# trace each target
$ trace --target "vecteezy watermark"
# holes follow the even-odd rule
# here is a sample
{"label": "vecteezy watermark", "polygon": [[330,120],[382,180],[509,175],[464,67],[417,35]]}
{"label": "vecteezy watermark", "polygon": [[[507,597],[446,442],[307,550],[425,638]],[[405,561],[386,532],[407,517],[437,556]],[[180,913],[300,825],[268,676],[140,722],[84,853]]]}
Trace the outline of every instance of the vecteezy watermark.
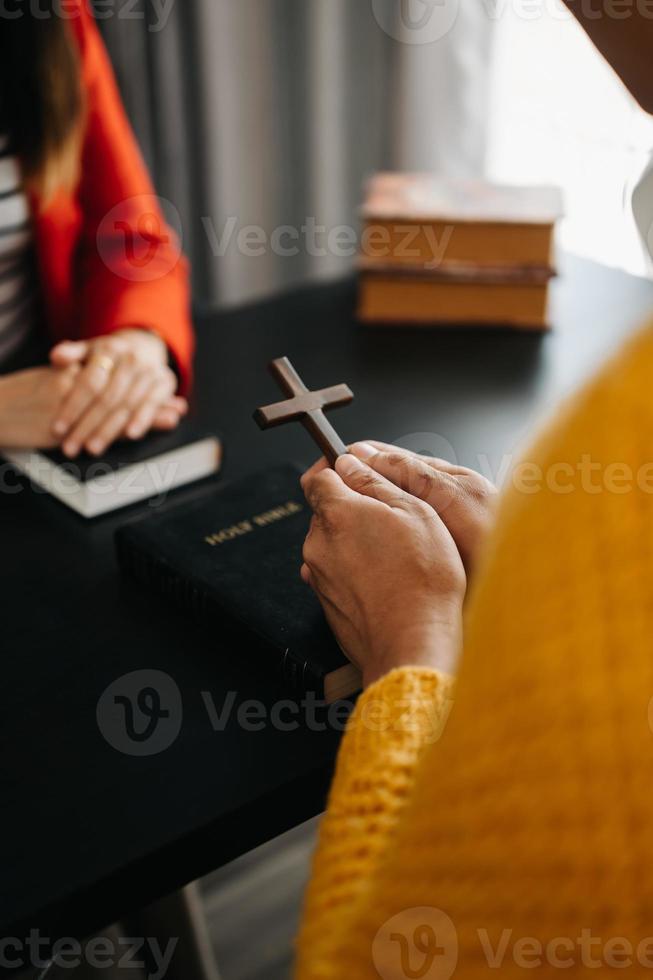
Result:
{"label": "vecteezy watermark", "polygon": [[653,969],[653,935],[636,940],[622,936],[601,937],[590,927],[581,928],[575,936],[554,936],[547,938],[514,934],[514,929],[506,928],[497,933],[481,927],[471,931],[471,948],[460,951],[457,931],[451,918],[440,909],[429,907],[415,907],[401,912],[386,921],[377,932],[372,947],[372,957],[377,973],[384,980],[448,980],[455,972],[459,957],[466,955],[476,963],[484,961],[491,970],[506,968],[530,971],[547,967],[563,970],[578,969]]}
{"label": "vecteezy watermark", "polygon": [[607,462],[594,460],[590,453],[582,453],[578,459],[553,461],[544,467],[534,461],[522,460],[516,464],[510,475],[510,483],[519,494],[532,495],[545,491],[558,495],[569,495],[579,491],[591,496],[604,494],[620,496],[635,492],[649,495],[653,493],[653,461],[643,461],[637,466],[617,460]]}
{"label": "vecteezy watermark", "polygon": [[461,0],[397,0],[393,3],[386,0],[372,0],[372,8],[375,19],[384,32],[394,39],[402,43],[414,45],[431,44],[442,39],[452,30],[458,18]]}
{"label": "vecteezy watermark", "polygon": [[626,969],[637,966],[646,969],[653,969],[653,936],[645,937],[637,942],[622,936],[614,936],[606,939],[594,933],[590,926],[580,929],[578,936],[555,936],[545,940],[540,937],[515,935],[513,929],[503,929],[500,934],[491,936],[488,930],[479,928],[476,933],[480,949],[489,967],[498,970],[510,963],[518,968],[530,971],[547,966],[563,970],[576,968],[595,969]]}
{"label": "vecteezy watermark", "polygon": [[494,940],[486,929],[477,929],[478,941],[488,966],[496,971],[510,963],[522,970],[535,970],[547,966],[560,970],[567,970],[582,967],[589,970],[598,970],[604,968],[611,970],[623,970],[635,965],[648,970],[653,969],[653,936],[648,936],[635,943],[623,936],[611,936],[608,940],[594,934],[591,928],[582,928],[577,936],[555,936],[547,940],[532,936],[515,937],[513,929],[503,929]]}
{"label": "vecteezy watermark", "polygon": [[156,755],[167,749],[176,741],[181,729],[183,718],[183,705],[180,691],[175,681],[163,671],[143,669],[124,675],[113,682],[104,690],[98,702],[96,713],[97,724],[104,739],[115,749],[125,755],[140,757]]}
{"label": "vecteezy watermark", "polygon": [[29,487],[36,494],[51,493],[63,500],[77,496],[82,485],[88,487],[92,485],[93,495],[98,498],[112,497],[116,506],[147,498],[149,507],[158,507],[167,500],[168,488],[178,485],[179,461],[174,459],[146,460],[137,466],[116,469],[100,459],[93,461],[83,468],[69,459],[63,465],[55,465],[46,457],[36,452],[23,451],[11,454],[16,461],[0,463],[0,493],[11,496],[19,494]]}
{"label": "vecteezy watermark", "polygon": [[400,912],[384,923],[375,936],[372,948],[373,964],[382,980],[449,980],[456,968],[458,957],[458,942],[457,933],[451,918],[440,909],[429,907],[416,907]]}
{"label": "vecteezy watermark", "polygon": [[[504,454],[495,461],[483,452],[465,462],[494,485],[512,489],[522,495],[532,496],[545,492],[563,496],[580,492],[593,497],[604,494],[622,496],[635,492],[653,496],[653,461],[642,460],[637,466],[620,460],[596,461],[590,453],[582,453],[578,458],[552,461],[545,466],[526,458],[517,459],[511,454]],[[174,460],[150,460],[137,467],[116,470],[100,458],[82,468],[71,460],[58,467],[37,453],[20,453],[29,458],[29,463],[0,463],[0,494],[12,496],[21,493],[28,486],[36,493],[53,493],[61,499],[77,494],[81,483],[92,484],[94,496],[113,496],[118,505],[122,496],[128,501],[147,498],[150,507],[158,506],[167,500],[168,488],[176,485],[179,463]],[[399,437],[391,446],[428,458],[442,459],[454,465],[459,463],[454,447],[446,437],[430,432],[418,432]]]}
{"label": "vecteezy watermark", "polygon": [[144,22],[151,33],[158,33],[166,27],[176,0],[0,0],[0,20],[16,20],[28,15],[35,20],[45,20],[56,17],[66,20],[74,20],[81,15],[84,5],[90,14],[100,21],[116,18],[120,20]]}
{"label": "vecteezy watermark", "polygon": [[[359,725],[370,732],[420,732],[425,742],[432,744],[440,738],[453,704],[450,698],[436,704],[431,697],[402,698],[392,704],[385,700],[369,699],[353,719],[354,701],[345,699],[329,703],[310,692],[300,699],[285,698],[266,703],[256,699],[240,700],[235,691],[227,691],[218,698],[210,691],[193,692],[194,704],[186,698],[189,710],[194,707],[195,715],[206,718],[208,732],[221,733],[231,724],[247,732],[258,733],[270,729],[287,734],[302,729],[319,733],[330,731],[341,733],[349,726]],[[104,690],[98,701],[96,717],[100,732],[110,746],[124,755],[145,757],[162,753],[174,743],[182,730],[183,713],[181,692],[173,677],[159,670],[139,670],[120,677]]]}
{"label": "vecteezy watermark", "polygon": [[181,257],[183,235],[181,218],[175,206],[168,200],[149,194],[135,196],[117,203],[103,218],[97,228],[96,242],[99,255],[108,269],[121,278],[131,282],[149,282],[161,279],[172,271]]}
{"label": "vecteezy watermark", "polygon": [[637,16],[646,19],[653,19],[653,0],[569,0],[569,7],[560,0],[482,0],[483,6],[490,20],[499,20],[509,12],[519,19],[530,22],[540,20],[545,17],[552,20],[565,21],[574,19],[573,10],[582,19],[594,21],[603,19],[621,21]]}
{"label": "vecteezy watermark", "polygon": [[443,262],[455,230],[454,225],[444,225],[439,234],[430,224],[409,224],[397,222],[367,224],[360,233],[353,225],[341,224],[330,227],[319,222],[315,216],[307,216],[300,226],[284,224],[269,230],[260,225],[250,224],[242,225],[236,216],[230,215],[219,228],[210,216],[203,216],[201,220],[213,257],[222,258],[232,249],[244,257],[257,258],[270,254],[283,258],[291,258],[303,254],[316,258],[331,256],[339,258],[351,258],[360,253],[371,259],[392,258],[395,262],[418,260],[430,268],[438,268]]}
{"label": "vecteezy watermark", "polygon": [[[480,451],[473,457],[465,460],[466,464],[496,486],[510,487],[519,494],[531,496],[546,492],[564,496],[579,492],[590,496],[609,495],[621,496],[636,492],[653,496],[653,460],[642,459],[637,465],[621,460],[596,460],[589,451],[580,453],[578,457],[550,461],[546,465],[508,453],[494,459]],[[455,448],[447,438],[435,432],[418,432],[405,435],[396,439],[392,446],[426,457],[440,458],[457,466],[459,461]]]}
{"label": "vecteezy watermark", "polygon": [[[573,9],[581,19],[594,21],[603,19],[621,21],[635,17],[653,20],[653,0],[570,0],[569,8],[559,0],[479,0],[477,11],[485,15],[490,23],[499,21],[508,14],[520,20],[531,22],[545,18],[560,21],[574,20]],[[398,42],[410,45],[421,45],[432,44],[445,38],[456,25],[461,7],[461,0],[371,0],[372,12],[377,23],[386,34]]]}
{"label": "vecteezy watermark", "polygon": [[[455,230],[454,225],[444,225],[439,231],[429,224],[410,224],[395,222],[368,224],[361,231],[352,225],[342,224],[330,226],[321,223],[313,216],[307,216],[300,225],[283,224],[270,229],[254,224],[242,224],[236,215],[229,216],[219,225],[211,216],[203,215],[200,220],[210,251],[215,258],[223,258],[231,253],[254,260],[271,254],[279,258],[291,258],[301,255],[317,258],[353,258],[359,255],[371,261],[389,259],[396,263],[417,261],[430,269],[438,269],[444,261]],[[154,281],[168,274],[179,260],[182,250],[183,233],[181,217],[171,201],[151,195],[141,195],[118,203],[102,219],[97,230],[97,249],[102,260],[113,273],[129,281]]]}
{"label": "vecteezy watermark", "polygon": [[83,942],[73,938],[60,938],[53,940],[41,934],[39,930],[33,929],[26,938],[8,937],[0,938],[0,969],[10,971],[33,969],[43,971],[51,967],[74,970],[85,965],[93,969],[104,971],[111,968],[143,970],[148,980],[162,980],[167,975],[179,938],[172,938],[163,946],[155,937],[120,937],[96,936]]}

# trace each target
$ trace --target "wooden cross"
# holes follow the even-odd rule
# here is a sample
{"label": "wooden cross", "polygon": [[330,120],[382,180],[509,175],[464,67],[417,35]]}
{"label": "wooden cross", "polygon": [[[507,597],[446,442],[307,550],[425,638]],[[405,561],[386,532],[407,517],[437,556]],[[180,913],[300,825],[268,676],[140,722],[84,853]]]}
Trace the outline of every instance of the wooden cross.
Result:
{"label": "wooden cross", "polygon": [[324,411],[351,403],[354,396],[348,386],[343,384],[312,392],[305,385],[287,357],[273,360],[268,367],[284,392],[288,396],[288,400],[257,409],[253,417],[262,430],[290,422],[299,421],[314,439],[333,468],[338,457],[347,453],[347,448],[325,416]]}

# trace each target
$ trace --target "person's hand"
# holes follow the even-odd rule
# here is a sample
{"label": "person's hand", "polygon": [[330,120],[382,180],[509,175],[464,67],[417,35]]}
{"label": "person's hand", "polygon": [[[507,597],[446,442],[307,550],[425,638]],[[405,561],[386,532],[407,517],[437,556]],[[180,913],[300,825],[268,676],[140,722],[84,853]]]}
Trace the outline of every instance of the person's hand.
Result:
{"label": "person's hand", "polygon": [[120,436],[141,439],[151,428],[174,429],[188,409],[185,399],[175,396],[177,378],[167,364],[167,349],[162,340],[154,334],[140,329],[125,329],[108,336],[86,341],[64,341],[52,349],[50,357],[52,364],[58,367],[77,365],[82,368],[73,387],[53,420],[51,431],[68,456],[74,457],[83,449],[98,456]]}
{"label": "person's hand", "polygon": [[319,462],[301,478],[303,489],[314,514],[303,552],[302,579],[315,590],[335,635],[349,658],[362,670],[365,687],[394,667],[405,665],[434,667],[453,674],[461,640],[462,605],[467,584],[461,556],[446,526],[431,506],[402,490],[350,453],[338,459],[335,471]]}
{"label": "person's hand", "polygon": [[468,577],[473,571],[479,551],[493,523],[498,492],[493,484],[477,472],[441,459],[419,455],[392,445],[371,441],[354,444],[349,451],[367,463],[371,468],[403,490],[428,503],[439,515],[454,539],[462,557]]}
{"label": "person's hand", "polygon": [[81,369],[79,365],[74,364],[67,368],[39,367],[10,374],[0,378],[0,445],[6,448],[53,448],[59,443],[52,431],[52,423],[56,413],[75,385]]}

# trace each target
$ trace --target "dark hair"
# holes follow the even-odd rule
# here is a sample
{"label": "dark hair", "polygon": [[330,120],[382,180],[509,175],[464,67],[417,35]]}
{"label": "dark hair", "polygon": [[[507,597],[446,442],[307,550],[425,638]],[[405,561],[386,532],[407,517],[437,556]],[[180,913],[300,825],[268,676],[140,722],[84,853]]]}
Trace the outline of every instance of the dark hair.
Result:
{"label": "dark hair", "polygon": [[38,191],[46,201],[61,186],[72,187],[77,180],[80,160],[80,145],[84,106],[78,53],[68,21],[56,13],[53,0],[40,4],[37,17],[26,4],[15,18],[3,18],[0,22],[0,95],[2,127],[6,129],[14,151],[20,159],[27,186]]}

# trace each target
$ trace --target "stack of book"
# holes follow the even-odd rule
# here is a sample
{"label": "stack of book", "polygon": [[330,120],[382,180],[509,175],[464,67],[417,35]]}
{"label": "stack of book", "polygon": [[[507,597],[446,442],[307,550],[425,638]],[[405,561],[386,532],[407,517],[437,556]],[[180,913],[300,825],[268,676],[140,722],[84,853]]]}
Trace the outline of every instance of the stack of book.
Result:
{"label": "stack of book", "polygon": [[555,223],[562,214],[562,194],[554,187],[506,187],[483,182],[448,180],[431,175],[384,173],[370,179],[363,209],[364,225],[361,240],[358,318],[371,323],[500,325],[523,328],[547,329],[549,282],[555,274],[554,247]]}

